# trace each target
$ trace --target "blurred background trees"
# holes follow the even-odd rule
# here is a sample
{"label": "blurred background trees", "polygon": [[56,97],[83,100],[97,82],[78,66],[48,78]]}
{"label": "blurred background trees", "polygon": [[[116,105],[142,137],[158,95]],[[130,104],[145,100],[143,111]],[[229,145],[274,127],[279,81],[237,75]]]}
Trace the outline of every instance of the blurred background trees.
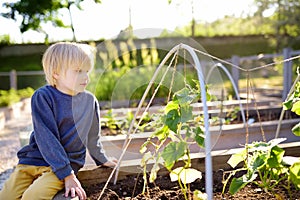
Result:
{"label": "blurred background trees", "polygon": [[[53,26],[58,27],[67,28],[71,28],[73,35],[72,41],[77,41],[73,22],[73,18],[71,10],[72,7],[76,7],[77,9],[82,10],[80,3],[84,0],[45,0],[41,1],[37,0],[21,0],[16,2],[6,2],[1,5],[7,8],[7,12],[0,14],[4,17],[16,20],[18,16],[22,16],[22,21],[20,27],[20,31],[23,33],[31,29],[36,31],[42,32],[46,35],[45,42],[48,42],[48,34],[43,29],[41,25],[42,23],[46,23],[50,22]],[[62,19],[62,14],[59,12],[63,9],[67,9],[69,16],[70,24],[66,24]],[[94,0],[95,3],[100,3],[102,0]]]}

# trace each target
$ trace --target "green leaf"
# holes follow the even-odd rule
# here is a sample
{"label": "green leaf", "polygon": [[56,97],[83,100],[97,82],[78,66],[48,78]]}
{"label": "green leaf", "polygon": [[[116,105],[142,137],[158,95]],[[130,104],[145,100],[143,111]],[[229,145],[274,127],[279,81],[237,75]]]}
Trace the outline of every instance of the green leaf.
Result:
{"label": "green leaf", "polygon": [[166,114],[172,110],[178,110],[179,108],[179,104],[178,103],[174,101],[170,101],[166,106],[164,110],[165,115]]}
{"label": "green leaf", "polygon": [[274,147],[273,147],[269,158],[267,162],[268,162],[269,167],[274,168],[279,167],[285,152],[283,149],[277,146],[276,146]]}
{"label": "green leaf", "polygon": [[292,129],[292,131],[296,136],[300,136],[300,123],[296,124]]}
{"label": "green leaf", "polygon": [[180,120],[183,124],[184,123],[188,121],[193,119],[192,107],[188,105],[183,105],[185,106],[180,106]]}
{"label": "green leaf", "polygon": [[185,155],[186,147],[186,143],[184,142],[181,142],[177,143],[170,143],[163,149],[162,154],[161,154],[165,162],[165,167],[170,170],[173,166],[176,161]]}
{"label": "green leaf", "polygon": [[227,162],[232,168],[235,168],[239,163],[244,161],[246,158],[247,154],[246,149],[243,149],[243,150],[237,153],[233,154]]}
{"label": "green leaf", "polygon": [[258,154],[257,157],[256,156],[253,163],[249,163],[251,164],[248,166],[251,170],[252,168],[252,171],[255,171],[264,166],[267,162],[267,155],[265,154]]}
{"label": "green leaf", "polygon": [[176,133],[177,131],[179,121],[180,123],[180,118],[179,114],[177,110],[170,110],[164,117],[164,122],[168,127],[171,130]]}
{"label": "green leaf", "polygon": [[199,127],[195,127],[197,128],[193,129],[195,132],[195,138],[194,138],[197,143],[199,146],[204,148],[205,146],[205,136],[203,130]]}
{"label": "green leaf", "polygon": [[297,113],[295,114],[300,115],[300,101],[298,101],[294,103],[292,107],[291,111]]}
{"label": "green leaf", "polygon": [[299,189],[300,187],[300,162],[296,162],[298,163],[294,163],[290,168],[290,175],[292,183]]}
{"label": "green leaf", "polygon": [[238,178],[233,178],[229,188],[229,193],[233,195],[234,194],[240,190],[241,189],[245,187],[248,183],[252,182],[257,178],[257,174],[253,173],[249,174],[246,174]]}
{"label": "green leaf", "polygon": [[233,178],[229,188],[229,193],[232,195],[236,194],[239,190],[245,187],[248,183],[249,182],[244,182],[243,179],[243,177],[238,177],[240,178]]}
{"label": "green leaf", "polygon": [[283,109],[286,110],[290,110],[292,108],[293,104],[293,99],[291,99],[289,100],[284,102],[283,105]]}
{"label": "green leaf", "polygon": [[190,94],[190,89],[189,89],[185,87],[181,90],[180,90],[174,94],[174,98],[173,99],[174,101],[178,101],[179,105],[184,105],[189,104],[198,96],[194,94]]}
{"label": "green leaf", "polygon": [[155,135],[159,140],[160,141],[161,141],[167,138],[169,134],[169,130],[167,126],[164,126],[164,127],[158,130],[154,133],[154,137]]}
{"label": "green leaf", "polygon": [[187,168],[179,167],[171,171],[170,176],[172,182],[175,181],[177,181],[179,177],[181,181],[181,182],[185,184],[191,183],[195,181],[197,179],[202,179],[202,174],[201,172],[197,170],[192,168]]}
{"label": "green leaf", "polygon": [[188,125],[183,125],[181,128],[181,130],[185,131],[185,134],[187,138],[190,138],[194,136],[192,134],[194,133],[191,131],[191,127]]}

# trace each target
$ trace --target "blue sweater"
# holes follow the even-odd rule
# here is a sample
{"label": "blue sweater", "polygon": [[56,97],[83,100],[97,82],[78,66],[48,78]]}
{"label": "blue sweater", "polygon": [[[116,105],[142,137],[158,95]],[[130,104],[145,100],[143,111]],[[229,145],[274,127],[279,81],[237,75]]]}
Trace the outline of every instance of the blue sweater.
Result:
{"label": "blue sweater", "polygon": [[25,146],[18,152],[19,164],[23,164],[39,166],[51,166],[52,170],[60,180],[71,174],[72,170],[76,173],[85,164],[86,147],[97,165],[100,165],[108,161],[99,139],[100,135],[100,125],[99,121],[100,113],[99,105],[94,95],[86,91],[75,96],[71,96],[63,93],[51,86],[47,85],[40,88],[33,94],[31,101],[32,111],[33,131],[31,134],[29,144]]}

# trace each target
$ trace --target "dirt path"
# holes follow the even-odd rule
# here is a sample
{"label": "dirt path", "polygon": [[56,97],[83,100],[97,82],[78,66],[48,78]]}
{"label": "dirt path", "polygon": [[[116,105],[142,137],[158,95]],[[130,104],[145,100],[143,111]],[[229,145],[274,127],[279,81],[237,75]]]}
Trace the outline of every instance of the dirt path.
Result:
{"label": "dirt path", "polygon": [[4,181],[8,178],[11,173],[16,165],[18,161],[16,154],[18,150],[19,150],[21,146],[19,138],[19,132],[26,129],[31,126],[31,118],[30,113],[25,112],[27,113],[22,113],[17,119],[13,119],[6,122],[4,130],[0,130],[0,185],[0,190],[3,186]]}

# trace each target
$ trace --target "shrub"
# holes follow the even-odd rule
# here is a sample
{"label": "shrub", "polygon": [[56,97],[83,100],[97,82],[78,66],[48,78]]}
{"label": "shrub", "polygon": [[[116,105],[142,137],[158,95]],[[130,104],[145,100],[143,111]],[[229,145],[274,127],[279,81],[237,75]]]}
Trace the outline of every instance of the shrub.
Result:
{"label": "shrub", "polygon": [[32,88],[29,87],[24,89],[18,90],[13,89],[7,90],[0,90],[0,107],[4,107],[9,106],[20,101],[22,99],[31,97],[34,91]]}

